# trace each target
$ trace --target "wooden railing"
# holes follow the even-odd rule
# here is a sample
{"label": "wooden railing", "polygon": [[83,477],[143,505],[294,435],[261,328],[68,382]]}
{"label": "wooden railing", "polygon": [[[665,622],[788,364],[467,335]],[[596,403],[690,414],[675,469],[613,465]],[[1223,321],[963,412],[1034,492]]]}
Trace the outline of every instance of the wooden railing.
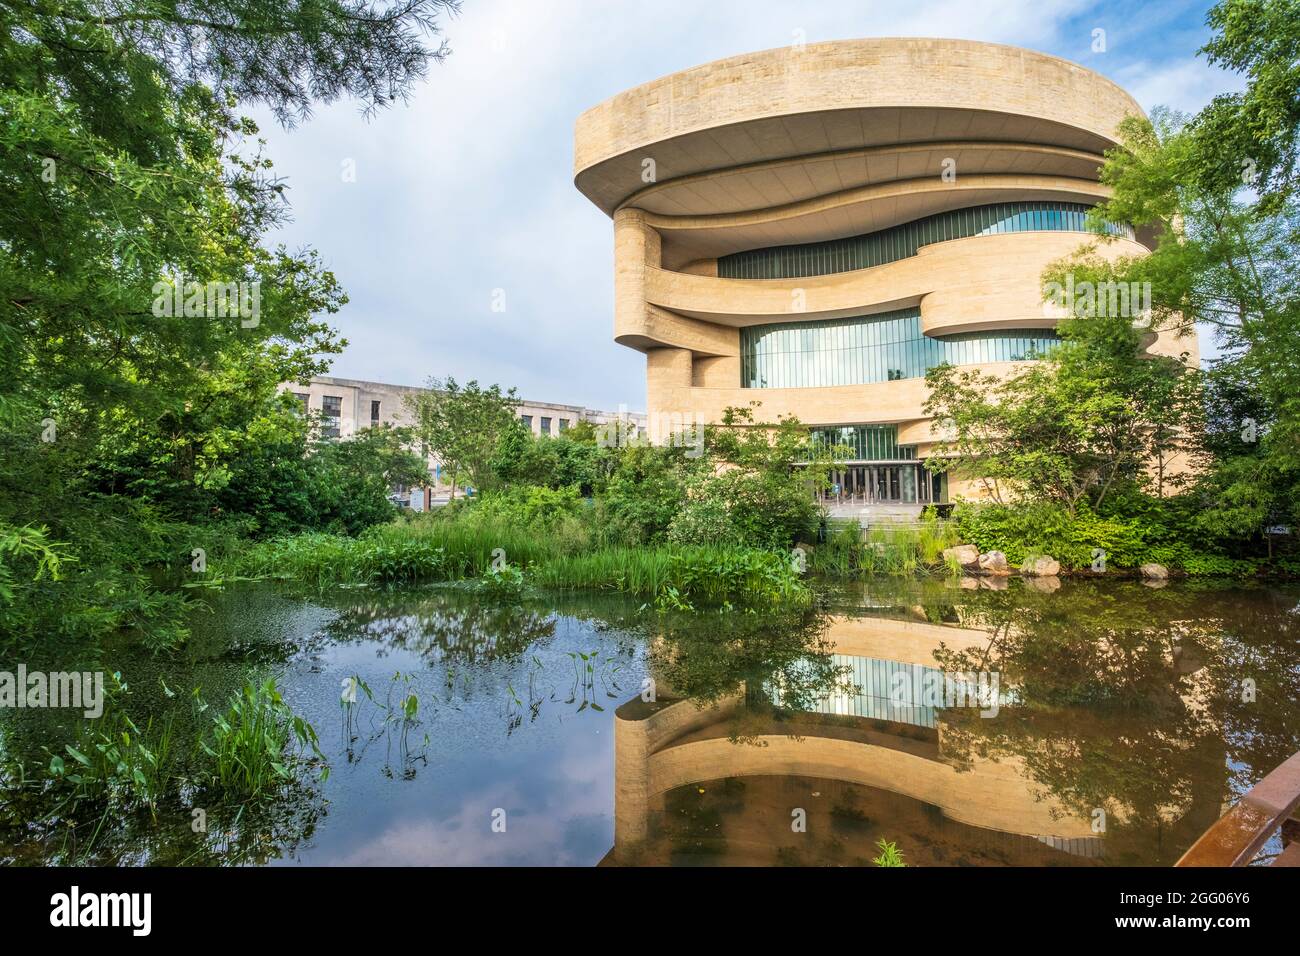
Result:
{"label": "wooden railing", "polygon": [[1291,819],[1300,807],[1300,753],[1296,753],[1270,773],[1243,796],[1241,800],[1204,833],[1175,865],[1181,867],[1201,866],[1216,867],[1246,866],[1255,858],[1267,841],[1279,828],[1283,829],[1284,850],[1273,865],[1300,865],[1300,835],[1293,835],[1291,828],[1296,825]]}

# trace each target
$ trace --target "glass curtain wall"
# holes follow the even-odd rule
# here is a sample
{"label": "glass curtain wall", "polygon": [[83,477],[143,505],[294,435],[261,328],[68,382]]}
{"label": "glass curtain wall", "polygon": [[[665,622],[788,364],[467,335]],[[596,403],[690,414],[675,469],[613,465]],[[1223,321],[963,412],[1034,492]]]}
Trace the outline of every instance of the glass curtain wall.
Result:
{"label": "glass curtain wall", "polygon": [[[984,205],[945,212],[879,231],[849,238],[749,250],[718,258],[718,275],[723,278],[776,279],[823,275],[868,268],[915,255],[920,247],[937,242],[976,236],[1029,231],[1063,231],[1087,233],[1086,215],[1090,207],[1081,204],[1027,201]],[[1103,228],[1107,234],[1133,238],[1133,229],[1127,225],[1107,223]]]}
{"label": "glass curtain wall", "polygon": [[784,388],[838,386],[923,377],[929,369],[944,363],[963,365],[1025,360],[1044,356],[1060,343],[1056,332],[1044,329],[1004,329],[939,337],[926,336],[921,331],[919,310],[914,308],[866,317],[752,326],[740,330],[742,388]]}

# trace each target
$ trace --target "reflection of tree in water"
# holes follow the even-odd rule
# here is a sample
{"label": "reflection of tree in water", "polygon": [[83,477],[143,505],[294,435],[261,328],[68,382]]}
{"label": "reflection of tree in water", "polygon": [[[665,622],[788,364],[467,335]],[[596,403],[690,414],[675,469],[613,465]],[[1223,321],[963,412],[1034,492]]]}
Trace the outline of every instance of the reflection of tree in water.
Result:
{"label": "reflection of tree in water", "polygon": [[[990,631],[987,646],[959,651],[944,648],[936,655],[945,671],[998,671],[1002,690],[1014,694],[995,719],[983,719],[973,710],[946,710],[942,734],[944,755],[962,765],[974,757],[1020,757],[1031,779],[1070,809],[1086,816],[1098,808],[1107,810],[1109,843],[1118,855],[1130,841],[1145,844],[1144,858],[1174,859],[1218,816],[1223,804],[1300,748],[1300,666],[1297,662],[1300,617],[1289,613],[1296,597],[1267,589],[1220,591],[1181,586],[1155,590],[1136,585],[1083,582],[1052,595],[1026,589],[962,591],[953,600],[962,624]],[[1243,693],[1243,679],[1256,681],[1256,700]]]}
{"label": "reflection of tree in water", "polygon": [[[37,793],[7,801],[0,811],[0,864],[80,866],[224,866],[261,865],[280,859],[295,859],[299,846],[311,841],[320,818],[326,814],[326,804],[315,781],[292,781],[272,799],[225,805],[217,798],[197,791],[181,800],[169,800],[159,805],[154,815],[144,810],[128,812],[110,807],[78,806],[75,818],[52,812],[47,800]],[[195,832],[195,809],[202,809],[206,831]]]}
{"label": "reflection of tree in water", "polygon": [[536,610],[523,605],[487,602],[481,597],[448,592],[426,591],[414,593],[386,593],[337,607],[337,615],[325,628],[328,637],[340,643],[375,641],[386,647],[402,648],[430,660],[451,660],[466,663],[521,656],[529,647],[554,636],[557,617],[549,610]]}
{"label": "reflection of tree in water", "polygon": [[[653,623],[649,645],[649,662],[662,696],[692,699],[700,707],[716,705],[721,699],[743,693],[746,705],[730,714],[734,740],[753,742],[792,712],[808,711],[829,694],[851,692],[846,667],[833,663],[833,644],[828,636],[829,616],[820,608],[807,611],[757,614],[739,613],[662,615]],[[788,726],[783,732],[794,733]]]}
{"label": "reflection of tree in water", "polygon": [[[439,694],[420,696],[421,707],[462,706],[469,700],[475,680],[490,680],[494,691],[503,695],[507,735],[539,718],[544,708],[565,707],[568,713],[603,712],[606,702],[626,696],[626,663],[638,653],[637,631],[646,614],[626,598],[547,596],[546,600],[495,602],[480,593],[446,590],[376,592],[335,606],[336,616],[325,628],[326,638],[341,643],[362,642],[379,644],[379,657],[392,647],[408,651],[446,669]],[[583,645],[571,652],[557,646],[556,638],[577,622],[602,635],[601,647]],[[480,671],[477,665],[505,665]]]}

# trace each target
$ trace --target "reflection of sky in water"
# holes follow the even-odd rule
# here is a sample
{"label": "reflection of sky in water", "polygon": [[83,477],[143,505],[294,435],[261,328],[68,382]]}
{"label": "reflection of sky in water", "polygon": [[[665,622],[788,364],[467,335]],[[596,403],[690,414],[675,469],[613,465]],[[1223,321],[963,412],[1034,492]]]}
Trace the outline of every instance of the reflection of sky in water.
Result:
{"label": "reflection of sky in water", "polygon": [[[380,865],[469,864],[593,865],[614,846],[614,709],[637,695],[645,669],[643,636],[569,615],[639,620],[634,603],[594,596],[546,598],[528,610],[486,605],[475,597],[431,590],[341,592],[306,603],[259,585],[212,594],[215,613],[197,616],[192,638],[172,656],[125,655],[120,658],[138,716],[189,710],[188,689],[218,705],[248,678],[277,674],[286,702],[315,726],[332,774],[320,788],[329,809],[287,863]],[[1293,589],[1203,590],[1175,584],[1156,593],[1137,584],[1066,582],[1060,593],[962,591],[929,579],[912,582],[883,581],[834,589],[841,607],[881,627],[859,629],[866,654],[833,656],[841,687],[828,694],[805,647],[775,646],[798,657],[764,668],[756,655],[737,654],[745,674],[773,674],[763,688],[779,703],[782,690],[829,718],[773,730],[846,741],[859,729],[888,749],[886,720],[926,730],[899,733],[899,751],[957,766],[977,755],[1024,781],[1014,798],[1067,800],[1074,816],[1113,802],[1117,808],[1106,836],[1105,864],[1170,863],[1241,793],[1300,746]],[[987,626],[1005,604],[1025,630],[1007,633],[986,659],[999,678],[999,714],[988,720],[941,708],[919,694],[939,669],[887,658],[892,645],[871,643],[885,622]],[[980,813],[967,814],[972,824],[944,824],[931,805],[854,785],[875,830],[858,832],[868,850],[877,838],[903,839],[916,863],[983,859]],[[410,750],[428,757],[403,765],[397,729],[384,734],[381,708],[361,702],[356,711],[358,759],[348,762],[339,700],[344,679],[358,673],[384,702],[397,670],[411,676],[393,696],[417,693],[420,724],[407,734]],[[670,648],[698,667],[681,673],[708,686],[728,668],[714,641],[754,638],[753,649],[768,646],[733,616],[707,614],[674,620],[656,654]],[[765,824],[763,794],[779,802],[791,777],[776,775],[777,783],[682,788],[706,830],[721,821],[751,836]],[[163,860],[197,860],[185,814],[178,839],[146,817],[124,826],[116,845],[131,859],[165,843]],[[18,728],[34,753],[50,739],[39,713],[0,714],[0,729]],[[593,687],[570,698],[577,653],[597,653]],[[1239,684],[1246,671],[1260,681],[1260,702],[1242,703]],[[751,726],[738,719],[716,730],[743,742]],[[599,662],[609,658],[623,668],[607,687]],[[249,829],[278,844],[282,834],[245,819]],[[830,793],[836,781],[808,779],[805,790]],[[788,832],[788,808],[779,807],[770,824]],[[496,807],[506,811],[505,833],[491,830]],[[1058,841],[1056,862],[1083,859]],[[770,715],[766,702],[749,715],[760,728]],[[956,659],[953,668],[984,666],[982,656]],[[931,648],[925,641],[910,647],[916,661]],[[835,862],[813,853],[804,862]],[[933,839],[943,852],[923,849]]]}
{"label": "reflection of sky in water", "polygon": [[[599,653],[598,659],[619,655],[615,632],[599,633],[587,622],[557,617],[555,634],[508,660],[452,661],[456,689],[447,690],[447,662],[374,641],[327,645],[312,658],[294,661],[282,682],[287,702],[315,725],[332,771],[322,790],[331,805],[308,846],[301,847],[296,860],[310,864],[377,865],[595,865],[613,844],[613,710],[639,688],[643,665],[623,654],[614,697],[609,697],[598,675],[587,699],[604,710],[579,709],[584,696],[580,687],[569,704],[575,667],[567,652]],[[382,731],[382,712],[359,692],[357,762],[347,762],[339,703],[343,680],[355,673],[368,683],[377,701],[385,703],[393,673],[399,670],[413,677],[409,687],[420,698],[420,725],[408,733],[410,751],[418,754],[428,733],[427,764],[416,759],[413,779],[403,779],[397,730],[366,744],[366,737]],[[511,730],[512,703],[509,687],[523,700],[522,722]],[[541,703],[534,720],[528,706],[529,672]],[[506,832],[492,832],[493,810],[506,810]]]}

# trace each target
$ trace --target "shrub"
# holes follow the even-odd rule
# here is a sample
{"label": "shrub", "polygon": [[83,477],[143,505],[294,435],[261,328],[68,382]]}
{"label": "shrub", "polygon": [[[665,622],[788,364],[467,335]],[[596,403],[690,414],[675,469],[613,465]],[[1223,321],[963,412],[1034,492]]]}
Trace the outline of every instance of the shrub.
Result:
{"label": "shrub", "polygon": [[788,549],[801,540],[810,540],[820,515],[820,510],[801,477],[792,472],[755,471],[732,469],[706,482],[706,493],[730,503],[730,516],[736,539],[751,547]]}
{"label": "shrub", "polygon": [[963,503],[953,510],[960,540],[975,544],[981,551],[1002,550],[1012,565],[1021,566],[1031,555],[1051,554],[1066,568],[1084,569],[1092,566],[1095,548],[1105,551],[1108,566],[1132,568],[1146,560],[1151,550],[1147,540],[1150,529],[1137,520],[1103,517],[1082,509],[1071,515],[1064,507],[1048,504],[1022,504],[1013,506]]}
{"label": "shrub", "polygon": [[676,544],[718,545],[736,543],[737,535],[732,523],[729,510],[724,502],[711,496],[688,501],[671,521],[667,536],[669,542]]}
{"label": "shrub", "polygon": [[555,437],[537,437],[521,424],[504,436],[491,463],[495,475],[502,484],[542,486],[555,489],[576,486],[582,495],[589,496],[603,489],[611,452],[597,444],[590,429],[570,429],[576,436],[567,432]]}
{"label": "shrub", "polygon": [[1188,575],[1199,576],[1244,577],[1254,575],[1258,570],[1261,562],[1257,559],[1240,559],[1217,555],[1198,554],[1187,557],[1181,564]]}
{"label": "shrub", "polygon": [[502,491],[484,493],[468,512],[469,520],[488,520],[512,522],[540,529],[550,529],[567,516],[571,517],[579,515],[584,504],[577,484],[557,489],[543,486],[521,486]]}
{"label": "shrub", "polygon": [[685,502],[685,477],[677,466],[679,456],[673,450],[647,446],[635,446],[624,451],[619,459],[618,467],[607,483],[604,499],[605,508],[625,532],[635,534],[637,541],[647,543],[664,541],[672,521]]}

